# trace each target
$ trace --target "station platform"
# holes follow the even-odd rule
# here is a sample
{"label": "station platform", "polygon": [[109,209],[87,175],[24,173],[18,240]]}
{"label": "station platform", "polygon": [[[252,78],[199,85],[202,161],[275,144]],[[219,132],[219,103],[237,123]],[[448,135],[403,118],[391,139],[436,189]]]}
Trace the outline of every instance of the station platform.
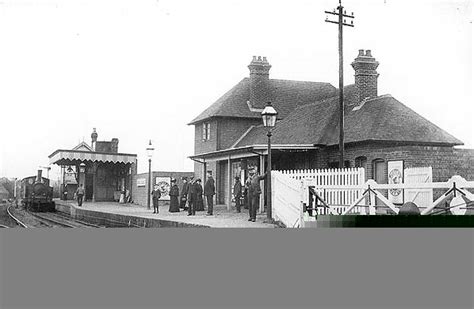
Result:
{"label": "station platform", "polygon": [[148,220],[159,220],[176,222],[186,224],[189,226],[202,226],[214,228],[274,228],[278,226],[272,224],[268,224],[263,222],[267,214],[257,214],[257,218],[256,222],[248,222],[249,215],[247,209],[242,209],[242,213],[236,213],[235,210],[227,210],[227,206],[219,205],[214,206],[214,214],[206,217],[207,211],[197,211],[195,216],[188,216],[188,212],[182,210],[178,213],[172,213],[168,212],[169,206],[159,206],[159,214],[153,214],[153,207],[150,211],[146,207],[134,204],[122,204],[115,202],[84,202],[81,207],[77,207],[77,202],[71,200],[67,201],[59,200],[55,200],[56,205],[62,205],[71,207],[78,209],[86,210],[114,215],[130,216],[144,218]]}

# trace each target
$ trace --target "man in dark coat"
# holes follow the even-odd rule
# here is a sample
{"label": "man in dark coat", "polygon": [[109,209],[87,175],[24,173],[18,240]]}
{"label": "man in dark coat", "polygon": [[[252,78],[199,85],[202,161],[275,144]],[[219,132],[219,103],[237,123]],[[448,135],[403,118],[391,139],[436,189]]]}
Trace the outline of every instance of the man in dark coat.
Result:
{"label": "man in dark coat", "polygon": [[188,185],[188,195],[187,199],[188,203],[188,216],[195,215],[195,194],[194,181],[192,176]]}
{"label": "man in dark coat", "polygon": [[176,183],[176,179],[172,179],[171,182],[171,186],[169,194],[170,198],[170,203],[169,212],[179,212],[179,199],[178,201],[179,193],[179,189],[177,184]]}
{"label": "man in dark coat", "polygon": [[188,209],[186,207],[187,196],[188,192],[188,187],[189,185],[187,181],[187,177],[183,177],[182,179],[183,181],[183,185],[180,194],[180,208],[184,209],[184,210]]}
{"label": "man in dark coat", "polygon": [[260,181],[266,178],[266,174],[259,176],[255,170],[250,170],[250,176],[248,180],[247,179],[248,185],[248,189],[249,211],[249,215],[250,217],[248,221],[256,222],[256,214],[259,207],[260,196],[261,192]]}
{"label": "man in dark coat", "polygon": [[159,199],[161,196],[161,191],[160,191],[158,186],[156,185],[155,184],[154,189],[151,194],[152,195],[152,199],[154,211],[153,213],[159,214]]}
{"label": "man in dark coat", "polygon": [[236,176],[235,178],[235,182],[233,190],[233,191],[235,202],[237,214],[241,212],[241,204],[242,190],[242,186],[240,181],[240,177]]}
{"label": "man in dark coat", "polygon": [[204,194],[206,197],[208,207],[208,211],[207,216],[213,215],[213,197],[215,194],[215,184],[214,180],[212,176],[212,171],[208,171],[207,174],[207,179],[204,188]]}

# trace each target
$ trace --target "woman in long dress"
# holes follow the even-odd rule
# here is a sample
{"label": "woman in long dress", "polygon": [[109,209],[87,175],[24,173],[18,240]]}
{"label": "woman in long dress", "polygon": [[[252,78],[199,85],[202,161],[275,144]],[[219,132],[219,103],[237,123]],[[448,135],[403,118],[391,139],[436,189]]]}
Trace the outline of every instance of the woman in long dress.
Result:
{"label": "woman in long dress", "polygon": [[170,203],[169,212],[179,212],[179,198],[178,200],[179,194],[179,189],[176,183],[176,179],[172,179],[171,184],[170,192],[169,193],[170,199]]}
{"label": "woman in long dress", "polygon": [[196,211],[204,211],[203,194],[203,188],[201,184],[201,179],[197,179],[195,185],[196,203]]}

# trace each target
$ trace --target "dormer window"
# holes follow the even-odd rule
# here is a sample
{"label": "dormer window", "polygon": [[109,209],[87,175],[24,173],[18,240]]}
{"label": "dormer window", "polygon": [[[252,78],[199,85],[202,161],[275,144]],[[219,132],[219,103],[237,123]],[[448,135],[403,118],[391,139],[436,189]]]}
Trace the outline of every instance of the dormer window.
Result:
{"label": "dormer window", "polygon": [[210,140],[210,123],[206,122],[207,123],[203,123],[202,134],[202,138],[204,141],[209,140]]}

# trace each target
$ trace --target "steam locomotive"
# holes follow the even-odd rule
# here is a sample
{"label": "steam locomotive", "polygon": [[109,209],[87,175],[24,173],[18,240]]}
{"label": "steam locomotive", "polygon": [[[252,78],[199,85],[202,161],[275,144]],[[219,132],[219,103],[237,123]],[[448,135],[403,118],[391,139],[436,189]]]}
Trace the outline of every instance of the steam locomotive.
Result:
{"label": "steam locomotive", "polygon": [[42,177],[42,171],[38,170],[37,176],[33,176],[27,177],[21,180],[21,187],[20,192],[22,200],[22,203],[26,209],[33,211],[40,212],[55,212],[55,204],[53,201],[53,189],[50,185],[50,179]]}

